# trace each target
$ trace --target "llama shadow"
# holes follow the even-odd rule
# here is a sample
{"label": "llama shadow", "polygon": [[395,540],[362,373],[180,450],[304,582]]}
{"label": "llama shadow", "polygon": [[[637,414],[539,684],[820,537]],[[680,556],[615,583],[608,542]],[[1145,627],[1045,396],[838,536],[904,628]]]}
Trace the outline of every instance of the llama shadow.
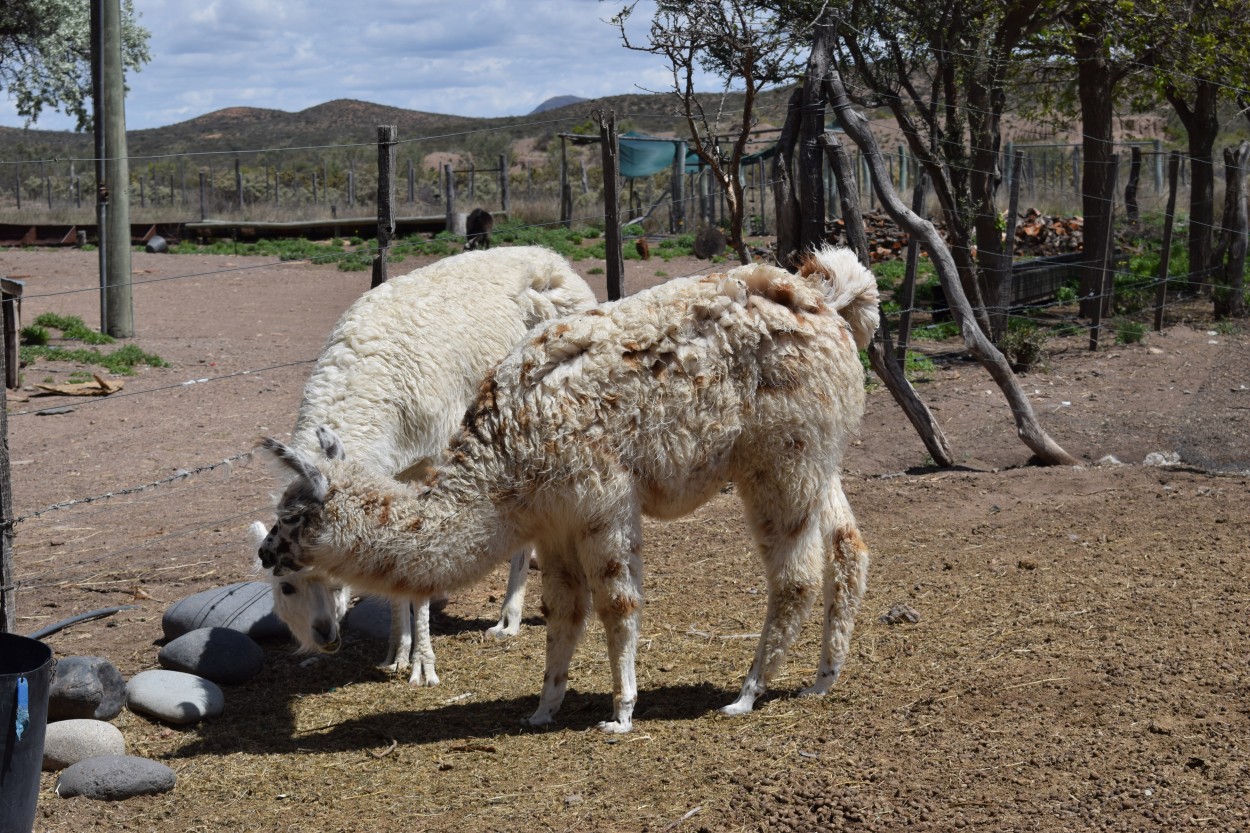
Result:
{"label": "llama shadow", "polygon": [[[171,758],[192,758],[210,755],[230,755],[244,749],[252,753],[273,754],[375,751],[394,741],[402,746],[419,746],[446,741],[474,740],[557,731],[584,731],[611,717],[612,695],[605,693],[582,693],[571,686],[553,725],[539,729],[521,722],[538,706],[538,691],[524,697],[472,700],[448,703],[425,709],[386,708],[384,703],[330,725],[309,728],[298,726],[295,706],[302,697],[336,691],[363,682],[392,680],[394,686],[404,686],[398,679],[366,662],[365,657],[374,655],[375,644],[366,640],[364,650],[349,650],[313,673],[300,667],[301,657],[292,655],[287,662],[271,655],[265,672],[247,684],[226,689],[229,706],[224,715],[195,727],[198,738],[172,753]],[[732,699],[735,693],[706,683],[663,686],[642,690],[634,720],[690,720],[706,717]],[[400,703],[407,687],[396,689],[394,702]]]}
{"label": "llama shadow", "polygon": [[[465,618],[449,614],[445,611],[431,611],[430,623],[432,635],[450,635],[468,633],[484,632],[498,624],[498,619]],[[521,624],[525,626],[538,627],[545,627],[546,621],[542,616],[528,616],[522,618]]]}

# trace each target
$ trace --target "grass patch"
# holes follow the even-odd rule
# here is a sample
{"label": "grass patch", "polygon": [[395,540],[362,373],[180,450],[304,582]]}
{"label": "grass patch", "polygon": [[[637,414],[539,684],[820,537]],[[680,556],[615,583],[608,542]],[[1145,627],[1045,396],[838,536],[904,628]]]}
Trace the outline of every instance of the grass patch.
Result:
{"label": "grass patch", "polygon": [[[44,337],[42,343],[47,344],[47,330],[53,329],[60,330],[63,338],[82,342],[86,344],[99,345],[114,343],[114,339],[106,334],[93,330],[85,325],[82,319],[76,316],[65,316],[49,312],[40,315],[35,319],[31,327],[23,328],[23,336],[34,327],[44,330]],[[32,331],[31,336],[37,339],[38,335]],[[29,343],[41,343],[36,340]]]}
{"label": "grass patch", "polygon": [[20,348],[20,355],[23,362],[29,364],[38,359],[50,361],[61,361],[102,367],[117,375],[134,375],[134,367],[141,366],[164,367],[169,365],[162,359],[154,354],[145,353],[135,345],[126,345],[110,353],[103,353],[95,349],[29,345]]}
{"label": "grass patch", "polygon": [[[115,340],[110,336],[90,329],[77,316],[62,316],[55,313],[43,313],[35,319],[35,323],[22,329],[22,345],[19,350],[21,362],[31,364],[38,359],[69,362],[101,367],[117,375],[134,375],[134,368],[140,366],[167,367],[167,363],[157,355],[146,353],[134,345],[126,345],[108,353],[85,347],[68,347],[49,344],[49,329],[60,330],[64,339],[91,345],[113,344]],[[88,379],[91,374],[76,370],[71,376],[72,381]]]}
{"label": "grass patch", "polygon": [[[341,271],[361,271],[371,268],[374,253],[373,242],[355,237],[345,241],[337,238],[323,243],[301,239],[279,239],[244,242],[217,240],[206,244],[184,241],[171,247],[170,252],[176,254],[214,254],[239,257],[248,256],[275,257],[283,261],[305,260],[314,263],[334,263]],[[602,230],[592,227],[534,226],[514,220],[495,224],[491,239],[498,245],[537,245],[551,249],[571,260],[602,259],[606,258],[606,244]],[[406,256],[426,256],[443,257],[464,251],[465,238],[443,231],[429,237],[417,233],[393,242],[389,256],[390,262],[402,262]],[[693,256],[693,235],[686,234],[660,240],[654,244],[654,253],[666,261],[674,257]],[[623,259],[640,259],[633,247],[623,246]]]}

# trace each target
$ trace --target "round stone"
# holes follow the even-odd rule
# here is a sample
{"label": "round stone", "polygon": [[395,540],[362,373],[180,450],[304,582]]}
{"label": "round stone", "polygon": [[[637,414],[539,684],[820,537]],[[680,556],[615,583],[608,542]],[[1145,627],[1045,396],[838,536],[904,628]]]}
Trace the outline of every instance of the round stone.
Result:
{"label": "round stone", "polygon": [[238,583],[204,591],[177,601],[167,609],[161,620],[165,639],[173,639],[193,630],[209,627],[224,627],[244,633],[255,639],[262,640],[268,639],[283,640],[289,639],[289,630],[274,611],[270,585],[262,580]]}
{"label": "round stone", "polygon": [[164,793],[173,789],[176,781],[175,773],[168,766],[148,759],[123,755],[107,755],[87,759],[74,764],[63,770],[57,779],[56,792],[62,798],[80,796],[100,800],[121,800],[137,796]]}
{"label": "round stone", "polygon": [[116,667],[106,658],[95,656],[70,656],[57,660],[49,693],[48,720],[85,719],[109,720],[118,715],[125,703],[126,681]]}
{"label": "round stone", "polygon": [[92,719],[70,719],[52,723],[47,726],[44,745],[42,768],[46,771],[60,770],[89,758],[110,755],[124,755],[126,750],[124,737],[119,729],[110,723]]}
{"label": "round stone", "polygon": [[195,629],[166,644],[158,653],[158,662],[163,668],[193,674],[223,685],[241,684],[255,677],[263,668],[264,652],[256,642],[244,633],[223,627]]}
{"label": "round stone", "polygon": [[176,724],[191,724],[220,715],[224,709],[224,696],[221,689],[215,683],[193,674],[169,670],[151,670],[135,675],[127,686],[128,707],[133,711]]}

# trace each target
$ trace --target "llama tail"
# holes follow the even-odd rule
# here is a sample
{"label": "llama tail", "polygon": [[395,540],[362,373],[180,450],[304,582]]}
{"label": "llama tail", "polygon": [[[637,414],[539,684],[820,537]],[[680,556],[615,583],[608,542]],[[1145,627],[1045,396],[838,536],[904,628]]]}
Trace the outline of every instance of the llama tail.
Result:
{"label": "llama tail", "polygon": [[820,277],[826,286],[826,301],[849,323],[857,347],[863,349],[869,344],[879,324],[879,297],[875,277],[872,272],[861,264],[852,249],[824,246],[808,254],[800,267],[800,275]]}
{"label": "llama tail", "polygon": [[595,296],[582,279],[574,272],[566,259],[555,252],[541,247],[527,247],[524,255],[528,260],[528,283],[517,297],[527,328],[549,320],[589,309],[596,304]]}

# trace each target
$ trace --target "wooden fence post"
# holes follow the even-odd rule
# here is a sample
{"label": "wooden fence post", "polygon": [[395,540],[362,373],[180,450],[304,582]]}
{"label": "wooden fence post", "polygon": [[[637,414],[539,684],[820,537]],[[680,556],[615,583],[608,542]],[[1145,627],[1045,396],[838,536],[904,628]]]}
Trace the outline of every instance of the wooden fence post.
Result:
{"label": "wooden fence post", "polygon": [[991,339],[1000,344],[1009,329],[1009,314],[1012,298],[1015,239],[1024,154],[1023,150],[1014,150],[1010,169],[1011,183],[1003,259],[1002,263],[1003,267],[997,292],[997,301],[991,317]]}
{"label": "wooden fence post", "polygon": [[[916,236],[909,234],[906,256],[904,281],[900,289],[901,305],[897,352],[897,360],[899,365],[905,368],[906,355],[909,346],[912,320],[915,304],[915,290],[918,268],[920,242]],[[922,169],[916,171],[911,205],[913,213],[922,217],[928,184],[927,173]]]}
{"label": "wooden fence post", "polygon": [[[16,580],[14,576],[12,555],[14,534],[12,524],[13,517],[9,444],[7,429],[7,408],[0,408],[0,632],[16,633]],[[4,351],[0,349],[0,377],[7,373]]]}
{"label": "wooden fence post", "polygon": [[683,233],[686,227],[685,218],[686,209],[684,192],[685,174],[686,142],[678,140],[674,142],[674,159],[671,177],[672,181],[672,208],[671,212],[673,233]]}
{"label": "wooden fence post", "polygon": [[499,154],[499,187],[501,199],[501,209],[505,214],[510,210],[509,178],[509,170],[507,158],[505,154]]}
{"label": "wooden fence post", "polygon": [[199,171],[199,197],[200,221],[203,222],[206,218],[206,175],[203,171]]}
{"label": "wooden fence post", "polygon": [[599,113],[604,185],[606,281],[608,300],[620,300],[623,296],[623,259],[621,229],[619,211],[618,177],[619,165],[619,147],[616,129],[615,113],[610,111],[606,115]]}
{"label": "wooden fence post", "polygon": [[244,206],[243,183],[240,165],[240,160],[236,157],[234,161],[236,192],[236,206],[241,212]]}
{"label": "wooden fence post", "polygon": [[571,190],[568,177],[567,146],[567,139],[561,134],[560,176],[559,181],[560,219],[561,224],[567,228],[571,228],[572,220],[572,207]]}
{"label": "wooden fence post", "polygon": [[397,129],[396,125],[380,125],[377,129],[378,144],[377,227],[377,250],[373,262],[371,288],[379,286],[387,280],[388,251],[395,231],[394,204],[395,185],[393,171],[395,163],[395,152]]}
{"label": "wooden fence post", "polygon": [[1136,224],[1139,218],[1139,211],[1137,198],[1142,162],[1142,154],[1139,146],[1132,146],[1130,150],[1131,154],[1131,159],[1129,175],[1125,190],[1126,219],[1131,223]]}
{"label": "wooden fence post", "polygon": [[407,160],[407,203],[412,205],[415,201],[415,170],[413,161],[411,158]]}
{"label": "wooden fence post", "polygon": [[768,184],[765,161],[762,158],[757,161],[757,186],[759,202],[760,216],[760,234],[768,234],[767,210],[768,200],[767,194],[768,190],[767,186]]}
{"label": "wooden fence post", "polygon": [[450,163],[445,163],[443,167],[444,175],[444,196],[446,220],[446,231],[455,232],[455,206],[456,196],[454,174]]}
{"label": "wooden fence post", "polygon": [[[1104,310],[1110,311],[1110,297],[1114,284],[1114,259],[1115,243],[1114,220],[1114,196],[1107,208],[1107,239],[1102,258],[1102,269],[1098,295],[1093,306],[1093,317],[1090,330],[1089,350],[1095,351],[1099,350],[1100,331]],[[1118,178],[1119,154],[1113,154],[1110,172],[1110,184],[1109,193],[1114,195]]]}

